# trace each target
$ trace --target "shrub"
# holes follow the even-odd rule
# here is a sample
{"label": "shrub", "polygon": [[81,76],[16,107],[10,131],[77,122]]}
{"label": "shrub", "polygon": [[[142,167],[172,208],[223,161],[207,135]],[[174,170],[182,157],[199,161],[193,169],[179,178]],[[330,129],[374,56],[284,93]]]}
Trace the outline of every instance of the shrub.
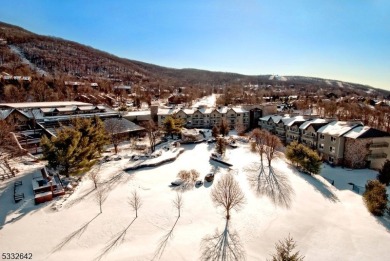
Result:
{"label": "shrub", "polygon": [[363,198],[366,205],[368,209],[373,215],[378,216],[383,216],[387,208],[387,200],[386,189],[385,185],[381,183],[377,180],[369,180],[365,186],[366,190],[363,195]]}
{"label": "shrub", "polygon": [[200,176],[199,172],[194,169],[192,169],[188,171],[187,170],[183,170],[179,171],[178,175],[176,176],[185,182],[188,183],[192,183],[196,181],[199,177]]}

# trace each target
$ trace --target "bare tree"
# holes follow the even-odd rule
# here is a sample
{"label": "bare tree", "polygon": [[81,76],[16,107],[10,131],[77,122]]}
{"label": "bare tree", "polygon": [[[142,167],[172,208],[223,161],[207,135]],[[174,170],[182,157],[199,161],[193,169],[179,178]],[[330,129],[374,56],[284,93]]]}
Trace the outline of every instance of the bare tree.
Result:
{"label": "bare tree", "polygon": [[276,153],[282,146],[282,144],[280,140],[277,136],[271,134],[267,134],[269,135],[266,135],[266,143],[265,152],[268,163],[269,168],[271,165],[272,160],[276,157]]}
{"label": "bare tree", "polygon": [[126,130],[126,120],[125,120],[121,118],[117,119],[113,119],[109,119],[105,120],[104,125],[105,123],[105,129],[109,136],[110,140],[113,145],[115,150],[115,154],[119,153],[118,152],[118,147],[120,143],[121,142],[122,142],[124,138],[121,134]]}
{"label": "bare tree", "polygon": [[254,153],[258,153],[260,157],[260,169],[261,167],[260,176],[262,172],[264,172],[263,160],[263,156],[266,150],[267,136],[270,134],[266,131],[262,130],[258,128],[256,128],[251,132],[250,136],[253,140],[253,142],[251,142],[251,151]]}
{"label": "bare tree", "polygon": [[104,189],[102,188],[98,188],[96,192],[95,199],[98,204],[100,209],[100,213],[102,213],[102,205],[105,200],[107,195],[107,191]]}
{"label": "bare tree", "polygon": [[158,127],[153,120],[150,120],[144,124],[143,125],[147,133],[149,140],[151,153],[155,151],[156,141],[157,135],[159,130]]}
{"label": "bare tree", "polygon": [[4,168],[10,173],[14,176],[15,176],[18,171],[17,169],[12,167],[9,161],[13,156],[21,155],[23,152],[17,145],[15,140],[14,140],[12,136],[14,134],[10,133],[15,129],[13,127],[4,120],[0,120],[0,168]]}
{"label": "bare tree", "polygon": [[132,191],[131,197],[130,197],[128,202],[129,204],[133,209],[136,213],[136,219],[138,216],[138,211],[141,207],[142,205],[142,201],[139,195],[135,189],[134,191]]}
{"label": "bare tree", "polygon": [[177,192],[176,197],[173,201],[173,205],[178,211],[178,218],[180,217],[182,206],[183,208],[183,203],[182,194]]}
{"label": "bare tree", "polygon": [[89,172],[88,175],[89,179],[94,183],[94,188],[96,189],[98,188],[97,184],[98,184],[100,180],[100,176],[99,173],[100,175],[101,164],[99,164],[98,167],[97,167]]}
{"label": "bare tree", "polygon": [[234,178],[232,174],[228,173],[223,176],[218,182],[211,192],[212,200],[216,206],[222,206],[226,211],[226,219],[229,220],[230,218],[230,213],[231,209],[239,210],[245,203],[245,196],[238,183]]}

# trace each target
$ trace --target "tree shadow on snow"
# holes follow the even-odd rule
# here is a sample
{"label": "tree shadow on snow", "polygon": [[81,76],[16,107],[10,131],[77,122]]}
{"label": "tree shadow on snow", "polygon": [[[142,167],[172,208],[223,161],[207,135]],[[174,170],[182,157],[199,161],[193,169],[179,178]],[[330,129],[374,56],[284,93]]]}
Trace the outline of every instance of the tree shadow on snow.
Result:
{"label": "tree shadow on snow", "polygon": [[138,217],[135,217],[124,230],[118,233],[115,237],[111,239],[103,250],[103,252],[94,260],[100,260],[112,250],[116,248],[118,246],[123,243],[127,231],[133,223],[137,218]]}
{"label": "tree shadow on snow", "polygon": [[271,167],[266,169],[263,164],[257,164],[255,163],[245,169],[248,174],[247,178],[251,187],[258,196],[267,196],[275,205],[287,208],[291,207],[292,198],[294,191],[287,176],[277,172]]}
{"label": "tree shadow on snow", "polygon": [[309,184],[313,186],[315,190],[322,194],[324,197],[334,203],[339,202],[339,200],[337,196],[332,190],[333,188],[324,183],[320,180],[314,175],[303,173],[302,173],[293,167],[292,166],[288,166],[288,168],[290,168],[294,174],[303,179]]}
{"label": "tree shadow on snow", "polygon": [[375,217],[377,222],[383,226],[387,231],[388,232],[390,233],[390,215],[388,214],[382,217],[377,217],[373,216]]}
{"label": "tree shadow on snow", "polygon": [[[119,173],[112,176],[106,181],[100,182],[98,183],[98,187],[102,188],[106,191],[112,191],[113,188],[119,184],[126,180],[127,176],[126,175],[125,176],[123,171]],[[78,197],[67,202],[66,207],[69,208],[75,205],[92,196],[91,194],[96,190],[94,187],[90,191],[85,193],[85,194],[78,196]]]}
{"label": "tree shadow on snow", "polygon": [[153,257],[152,260],[160,259],[164,252],[166,247],[169,242],[169,241],[173,236],[173,232],[176,225],[180,217],[177,217],[177,218],[173,226],[170,231],[161,238],[158,244],[157,248]]}
{"label": "tree shadow on snow", "polygon": [[[56,202],[57,198],[53,199],[52,201],[43,203],[36,205],[35,202],[35,196],[33,191],[31,185],[34,175],[40,175],[40,169],[43,167],[41,166],[35,168],[30,172],[21,177],[17,177],[16,179],[11,179],[3,181],[0,191],[0,231],[6,224],[14,223],[21,219],[28,214],[31,214],[42,208],[52,204]],[[15,204],[14,197],[15,190],[17,194],[24,193],[24,198]],[[14,188],[14,183],[18,181],[22,181],[22,185],[20,185]],[[6,222],[7,217],[11,215],[16,216]]]}
{"label": "tree shadow on snow", "polygon": [[98,217],[101,213],[100,213],[96,215],[96,216],[86,223],[81,227],[70,234],[62,240],[59,244],[55,246],[51,253],[53,254],[54,253],[60,250],[69,243],[75,238],[80,238],[82,235],[86,230],[90,223]]}
{"label": "tree shadow on snow", "polygon": [[229,222],[227,219],[224,230],[221,233],[217,228],[213,235],[208,235],[203,238],[201,242],[201,255],[200,260],[219,260],[223,261],[238,260],[245,260],[245,252],[240,240],[239,234],[235,231],[231,231],[229,227]]}

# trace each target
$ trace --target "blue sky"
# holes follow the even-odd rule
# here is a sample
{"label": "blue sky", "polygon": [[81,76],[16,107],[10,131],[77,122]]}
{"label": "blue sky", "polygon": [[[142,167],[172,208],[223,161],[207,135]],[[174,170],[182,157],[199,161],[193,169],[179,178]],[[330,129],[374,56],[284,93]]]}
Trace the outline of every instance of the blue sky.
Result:
{"label": "blue sky", "polygon": [[272,0],[174,0],[112,1],[88,0],[80,1],[26,0],[10,1],[0,0],[1,5],[0,14],[1,21],[17,25],[39,34],[55,36],[75,41],[127,58],[175,68],[193,68],[233,72],[252,75],[265,74],[294,75],[311,76],[360,83],[390,90],[390,1],[386,0]]}

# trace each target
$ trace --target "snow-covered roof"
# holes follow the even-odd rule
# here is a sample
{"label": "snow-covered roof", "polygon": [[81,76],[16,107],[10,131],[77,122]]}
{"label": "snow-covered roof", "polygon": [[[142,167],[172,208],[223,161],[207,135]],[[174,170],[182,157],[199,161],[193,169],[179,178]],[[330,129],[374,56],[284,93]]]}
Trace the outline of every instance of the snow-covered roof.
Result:
{"label": "snow-covered roof", "polygon": [[247,113],[250,112],[240,107],[233,107],[232,109],[237,113]]}
{"label": "snow-covered roof", "polygon": [[204,114],[210,114],[213,110],[213,108],[200,108],[199,111],[200,111]]}
{"label": "snow-covered roof", "polygon": [[296,117],[283,118],[282,120],[285,126],[291,126],[295,124],[295,123],[304,122],[307,120],[302,116],[294,116]]}
{"label": "snow-covered roof", "polygon": [[75,111],[77,108],[77,106],[65,106],[67,107],[62,107],[56,108],[58,111],[63,112]]}
{"label": "snow-covered roof", "polygon": [[183,112],[188,115],[192,115],[194,113],[194,109],[190,109],[186,108],[188,109],[182,109]]}
{"label": "snow-covered roof", "polygon": [[144,130],[144,128],[126,119],[122,118],[111,118],[104,121],[105,126],[106,126],[110,124],[115,124],[112,126],[116,126],[117,127],[116,134],[123,133],[132,132],[137,131]]}
{"label": "snow-covered roof", "polygon": [[324,124],[330,121],[326,120],[327,119],[321,119],[317,118],[319,119],[315,119],[307,121],[301,124],[299,128],[302,130],[303,130],[307,129],[310,125],[315,124]]}
{"label": "snow-covered roof", "polygon": [[177,108],[158,108],[158,112],[157,115],[171,115],[179,111],[179,109]]}
{"label": "snow-covered roof", "polygon": [[361,125],[361,124],[354,122],[336,121],[334,121],[320,128],[317,132],[320,133],[335,136],[341,136],[352,129],[356,127]]}
{"label": "snow-covered roof", "polygon": [[52,112],[56,109],[54,108],[42,108],[42,110],[41,108],[42,112],[47,113]]}
{"label": "snow-covered roof", "polygon": [[224,114],[226,114],[229,108],[225,106],[226,107],[221,107],[216,109],[219,113]]}
{"label": "snow-covered roof", "polygon": [[80,110],[84,110],[82,111],[86,110],[84,111],[91,110],[95,110],[96,108],[96,106],[78,106],[79,111]]}
{"label": "snow-covered roof", "polygon": [[259,119],[259,120],[264,121],[269,121],[272,117],[272,120],[276,123],[278,123],[283,117],[284,116],[276,115],[268,115],[266,116],[265,116]]}
{"label": "snow-covered roof", "polygon": [[362,138],[384,137],[389,137],[390,135],[389,133],[379,130],[366,126],[359,126],[351,130],[344,135],[344,137],[355,139]]}
{"label": "snow-covered roof", "polygon": [[126,116],[136,116],[147,115],[151,115],[151,111],[149,110],[145,110],[147,111],[134,111],[128,112],[125,114],[123,115]]}

